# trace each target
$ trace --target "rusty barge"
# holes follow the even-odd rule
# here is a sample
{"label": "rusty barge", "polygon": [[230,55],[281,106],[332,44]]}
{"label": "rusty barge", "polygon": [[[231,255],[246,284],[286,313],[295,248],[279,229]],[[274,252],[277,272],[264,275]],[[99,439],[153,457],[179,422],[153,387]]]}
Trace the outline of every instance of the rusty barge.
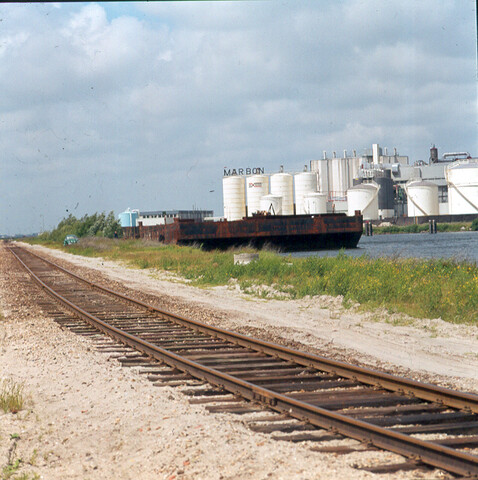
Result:
{"label": "rusty barge", "polygon": [[206,249],[224,249],[247,245],[257,248],[261,248],[267,245],[285,251],[307,251],[325,249],[356,248],[363,231],[363,216],[357,211],[354,216],[347,216],[343,213],[308,215],[289,215],[285,216],[263,215],[256,215],[233,221],[197,221],[190,219],[173,218],[173,222],[159,225],[144,226],[140,223],[138,227],[123,227],[123,238],[142,238],[160,242],[166,244],[189,245],[200,245]]}

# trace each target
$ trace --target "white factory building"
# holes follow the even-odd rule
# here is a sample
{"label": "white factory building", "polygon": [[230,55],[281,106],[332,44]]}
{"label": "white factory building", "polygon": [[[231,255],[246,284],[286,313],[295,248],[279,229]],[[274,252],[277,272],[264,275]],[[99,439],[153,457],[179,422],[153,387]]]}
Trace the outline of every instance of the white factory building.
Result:
{"label": "white factory building", "polygon": [[190,219],[200,221],[213,216],[213,210],[172,210],[164,211],[160,210],[152,211],[140,211],[136,209],[128,209],[118,215],[120,221],[121,227],[135,227],[140,225],[147,226],[162,225],[172,223],[175,218],[184,219]]}
{"label": "white factory building", "polygon": [[395,147],[389,152],[387,148],[382,149],[377,143],[359,156],[354,149],[350,156],[345,150],[342,157],[334,152],[330,158],[324,151],[321,159],[310,161],[310,167],[305,166],[303,172],[287,173],[281,168],[278,173],[265,174],[262,169],[253,169],[258,172],[250,175],[224,174],[223,183],[224,217],[228,220],[236,220],[262,212],[274,215],[292,215],[343,212],[353,216],[356,210],[362,211],[365,220],[401,219],[451,215],[478,215],[478,158],[473,158],[466,152],[445,153],[440,160],[437,148],[431,147],[429,162],[419,161],[410,166],[408,156],[400,155]]}

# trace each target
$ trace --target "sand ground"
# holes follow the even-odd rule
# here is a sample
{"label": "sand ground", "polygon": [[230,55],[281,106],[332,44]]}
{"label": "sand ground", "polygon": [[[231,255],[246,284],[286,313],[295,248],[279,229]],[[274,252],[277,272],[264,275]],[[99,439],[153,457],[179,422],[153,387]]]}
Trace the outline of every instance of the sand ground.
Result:
{"label": "sand ground", "polygon": [[[0,252],[0,349],[0,381],[7,378],[22,384],[28,397],[27,408],[16,414],[0,412],[0,474],[7,479],[5,467],[19,459],[17,474],[25,473],[27,478],[63,479],[281,479],[444,478],[440,472],[426,474],[409,472],[378,476],[352,467],[400,460],[395,455],[381,452],[356,453],[344,456],[311,452],[311,442],[297,444],[273,440],[271,436],[251,431],[246,425],[250,417],[228,414],[210,414],[202,405],[191,405],[178,387],[156,387],[133,368],[124,368],[108,354],[97,352],[90,340],[62,329],[34,304],[38,293],[31,293],[27,275],[19,269],[12,257],[2,248]],[[235,285],[201,290],[163,272],[130,269],[118,263],[74,256],[36,246],[33,250],[47,254],[81,274],[171,311],[209,323],[286,345],[439,384],[478,393],[478,327],[448,324],[439,319],[416,319],[380,312],[364,313],[355,308],[344,309],[340,298],[322,296],[297,300],[265,300],[243,295]]]}

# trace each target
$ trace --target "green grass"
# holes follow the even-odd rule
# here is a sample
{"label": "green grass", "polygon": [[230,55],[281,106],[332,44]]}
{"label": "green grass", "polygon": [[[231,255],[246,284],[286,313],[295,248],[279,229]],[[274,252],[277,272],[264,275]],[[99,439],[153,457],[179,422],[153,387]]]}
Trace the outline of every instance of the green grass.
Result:
{"label": "green grass", "polygon": [[23,409],[25,402],[25,398],[23,392],[23,385],[16,383],[10,379],[4,379],[0,384],[0,407],[5,413],[9,412],[16,413]]}
{"label": "green grass", "polygon": [[55,246],[74,254],[101,257],[112,260],[120,260],[135,268],[164,270],[180,276],[197,286],[210,286],[227,285],[232,282],[239,284],[243,291],[266,298],[285,298],[298,299],[306,296],[323,295],[343,296],[346,305],[358,302],[367,309],[385,308],[394,313],[403,313],[414,317],[437,318],[459,323],[478,324],[478,268],[474,264],[442,259],[423,260],[399,258],[382,258],[372,259],[365,256],[354,258],[341,252],[335,257],[316,257],[294,258],[290,256],[281,256],[271,251],[259,251],[259,261],[246,265],[234,265],[233,256],[239,250],[207,252],[194,247],[162,246],[152,242],[99,239],[81,239],[78,244],[67,247]]}

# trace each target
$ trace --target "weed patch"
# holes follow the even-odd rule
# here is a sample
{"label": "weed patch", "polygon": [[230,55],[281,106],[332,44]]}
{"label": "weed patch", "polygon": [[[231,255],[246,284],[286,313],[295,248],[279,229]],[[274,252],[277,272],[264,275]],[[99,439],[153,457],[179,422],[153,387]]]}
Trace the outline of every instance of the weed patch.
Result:
{"label": "weed patch", "polygon": [[[25,463],[22,458],[16,456],[17,445],[21,438],[19,434],[15,433],[10,435],[10,439],[11,443],[8,450],[7,459],[7,463],[1,469],[1,480],[39,480],[40,476],[35,473],[26,473],[28,472],[19,473],[19,471]],[[34,451],[34,455],[36,458],[36,451]]]}
{"label": "weed patch", "polygon": [[16,413],[23,409],[25,401],[23,390],[23,385],[13,382],[15,381],[8,379],[4,379],[0,384],[0,408],[5,412]]}
{"label": "weed patch", "polygon": [[415,325],[415,320],[411,318],[399,316],[394,318],[390,319],[387,318],[386,323],[387,323],[393,326],[411,326]]}

